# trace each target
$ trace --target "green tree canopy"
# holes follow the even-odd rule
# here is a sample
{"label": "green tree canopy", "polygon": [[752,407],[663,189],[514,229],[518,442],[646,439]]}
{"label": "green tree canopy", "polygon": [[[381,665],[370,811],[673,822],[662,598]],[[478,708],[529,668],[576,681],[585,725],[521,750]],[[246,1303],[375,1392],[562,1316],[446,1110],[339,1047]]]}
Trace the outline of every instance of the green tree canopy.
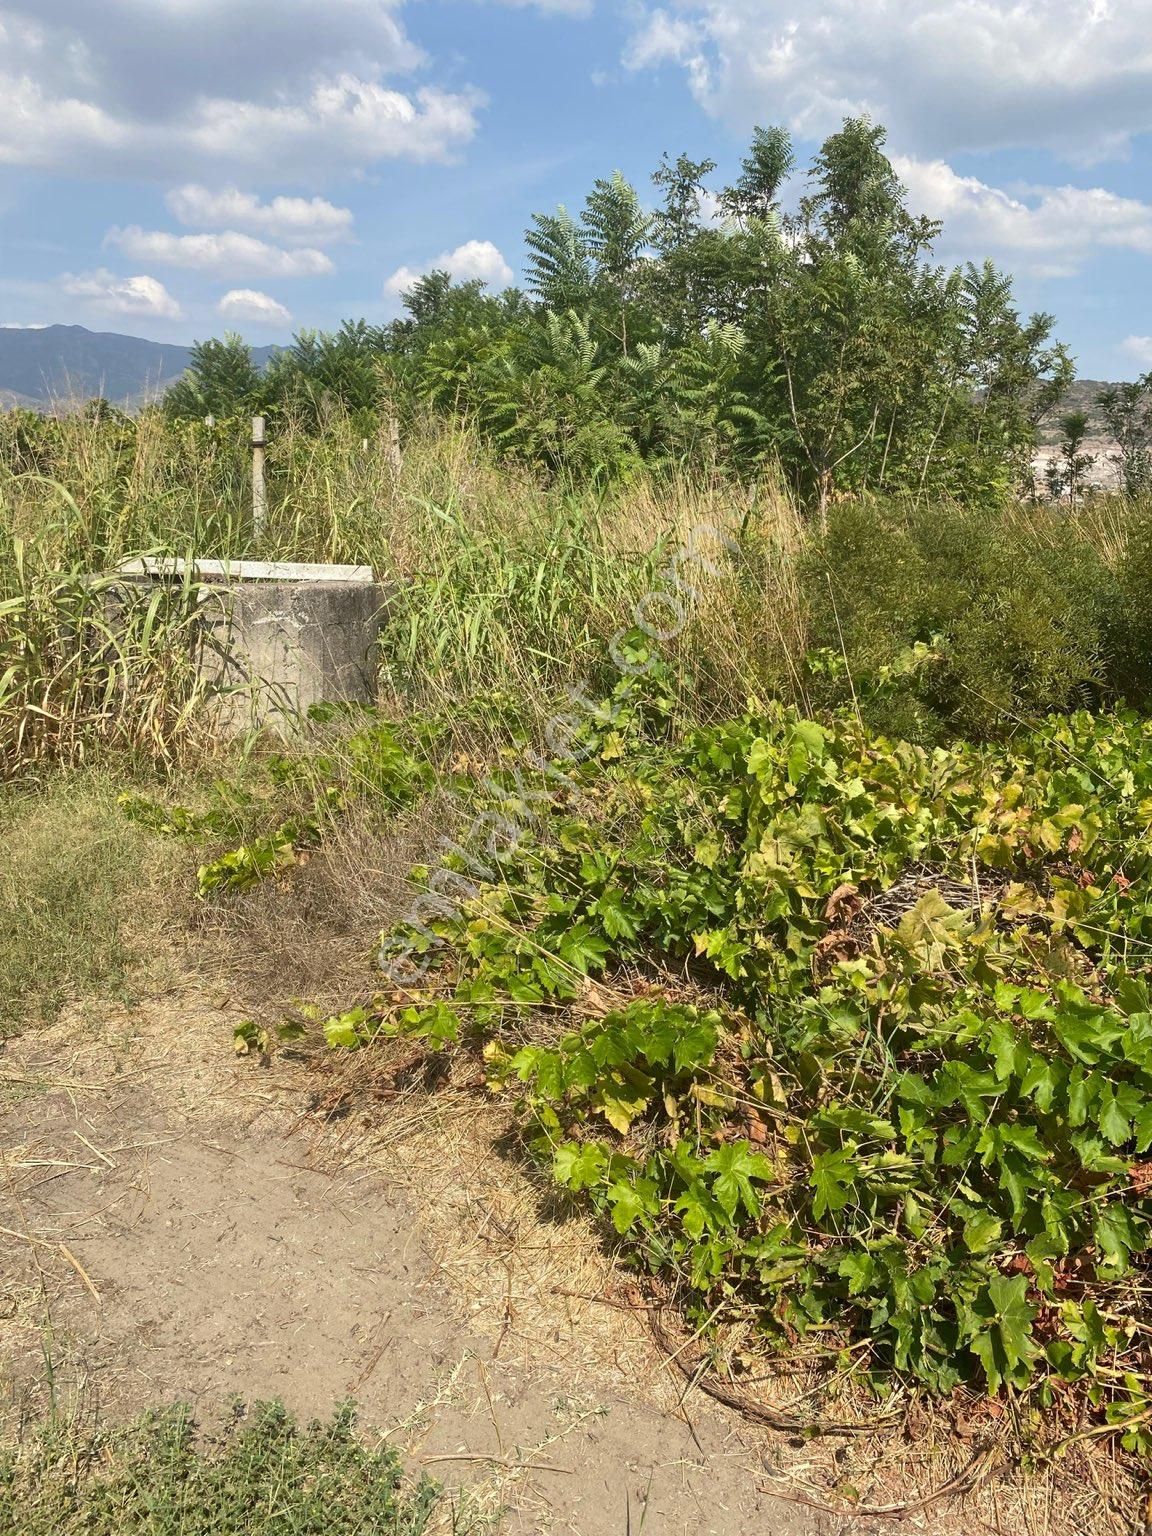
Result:
{"label": "green tree canopy", "polygon": [[[536,213],[525,235],[525,292],[497,294],[439,271],[419,278],[404,296],[404,315],[384,327],[350,322],[333,335],[301,334],[260,379],[238,337],[201,345],[189,374],[167,397],[177,415],[233,414],[258,398],[320,425],[327,401],[367,414],[431,409],[475,420],[499,451],[553,474],[621,476],[640,463],[713,466],[744,478],[781,473],[804,503],[822,511],[843,494],[949,494],[981,499],[1004,497],[1027,482],[1038,418],[1059,400],[1073,372],[1048,315],[1021,316],[1008,277],[989,264],[950,270],[932,261],[939,224],[914,212],[885,149],[884,129],[855,117],[825,141],[794,195],[795,151],[783,128],[758,128],[732,185],[712,188],[713,161],[665,157],[653,176],[657,199],[652,208],[618,171],[595,182],[579,212]],[[1125,423],[1132,479],[1142,472],[1145,437],[1137,402],[1117,399],[1108,405]]]}

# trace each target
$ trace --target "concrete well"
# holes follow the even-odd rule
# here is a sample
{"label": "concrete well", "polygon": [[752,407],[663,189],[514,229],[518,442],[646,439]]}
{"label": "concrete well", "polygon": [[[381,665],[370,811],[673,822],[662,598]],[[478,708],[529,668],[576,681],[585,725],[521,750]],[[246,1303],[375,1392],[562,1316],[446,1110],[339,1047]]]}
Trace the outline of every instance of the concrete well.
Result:
{"label": "concrete well", "polygon": [[316,703],[375,703],[377,699],[376,653],[389,591],[375,580],[370,567],[247,561],[149,559],[126,562],[116,574],[134,586],[150,587],[159,582],[195,584],[202,621],[197,632],[198,663],[202,676],[214,686],[219,722],[229,730],[271,725],[284,729]]}

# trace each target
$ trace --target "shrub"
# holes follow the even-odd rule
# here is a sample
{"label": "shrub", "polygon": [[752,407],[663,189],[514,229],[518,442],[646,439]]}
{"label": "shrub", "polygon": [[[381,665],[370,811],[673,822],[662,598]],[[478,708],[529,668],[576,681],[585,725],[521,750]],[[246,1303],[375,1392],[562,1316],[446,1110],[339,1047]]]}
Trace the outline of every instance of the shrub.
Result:
{"label": "shrub", "polygon": [[1107,634],[1119,586],[1098,548],[1065,518],[1046,509],[968,509],[947,503],[926,507],[882,507],[855,502],[832,509],[826,529],[801,559],[801,585],[808,594],[812,643],[819,656],[811,681],[814,700],[837,705],[855,696],[866,718],[878,728],[919,741],[936,741],[957,733],[985,739],[1010,734],[1021,722],[1048,712],[1089,705],[1111,690]]}

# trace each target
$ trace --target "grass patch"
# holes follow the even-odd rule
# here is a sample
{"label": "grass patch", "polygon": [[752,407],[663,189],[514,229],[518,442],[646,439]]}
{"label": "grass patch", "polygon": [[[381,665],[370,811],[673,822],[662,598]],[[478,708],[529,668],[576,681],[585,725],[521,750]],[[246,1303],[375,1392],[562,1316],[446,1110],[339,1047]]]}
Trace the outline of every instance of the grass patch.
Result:
{"label": "grass patch", "polygon": [[209,1532],[273,1536],[422,1536],[445,1503],[437,1485],[425,1478],[411,1485],[404,1480],[398,1455],[390,1446],[367,1447],[356,1433],[353,1408],[342,1405],[327,1423],[315,1421],[301,1428],[279,1404],[258,1404],[249,1413],[238,1407],[218,1434],[199,1436],[190,1409],[181,1406],[147,1415],[126,1430],[105,1430],[81,1443],[62,1430],[49,1428],[20,1450],[0,1454],[0,1536],[203,1536]]}
{"label": "grass patch", "polygon": [[9,793],[0,798],[0,947],[0,1037],[54,1017],[64,1005],[93,995],[114,996],[125,991],[133,971],[160,954],[164,919],[186,907],[190,857],[185,849],[151,836],[127,820],[117,804],[118,785],[103,773],[57,775],[43,792],[34,796]]}

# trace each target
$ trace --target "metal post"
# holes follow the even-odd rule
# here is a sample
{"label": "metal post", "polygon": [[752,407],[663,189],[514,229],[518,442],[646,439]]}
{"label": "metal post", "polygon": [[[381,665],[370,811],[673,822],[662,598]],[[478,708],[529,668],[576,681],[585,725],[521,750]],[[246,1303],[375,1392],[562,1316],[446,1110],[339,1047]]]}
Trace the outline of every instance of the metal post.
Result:
{"label": "metal post", "polygon": [[252,484],[253,531],[256,541],[262,538],[267,520],[267,497],[265,477],[266,424],[263,415],[252,418],[252,449],[253,461]]}

